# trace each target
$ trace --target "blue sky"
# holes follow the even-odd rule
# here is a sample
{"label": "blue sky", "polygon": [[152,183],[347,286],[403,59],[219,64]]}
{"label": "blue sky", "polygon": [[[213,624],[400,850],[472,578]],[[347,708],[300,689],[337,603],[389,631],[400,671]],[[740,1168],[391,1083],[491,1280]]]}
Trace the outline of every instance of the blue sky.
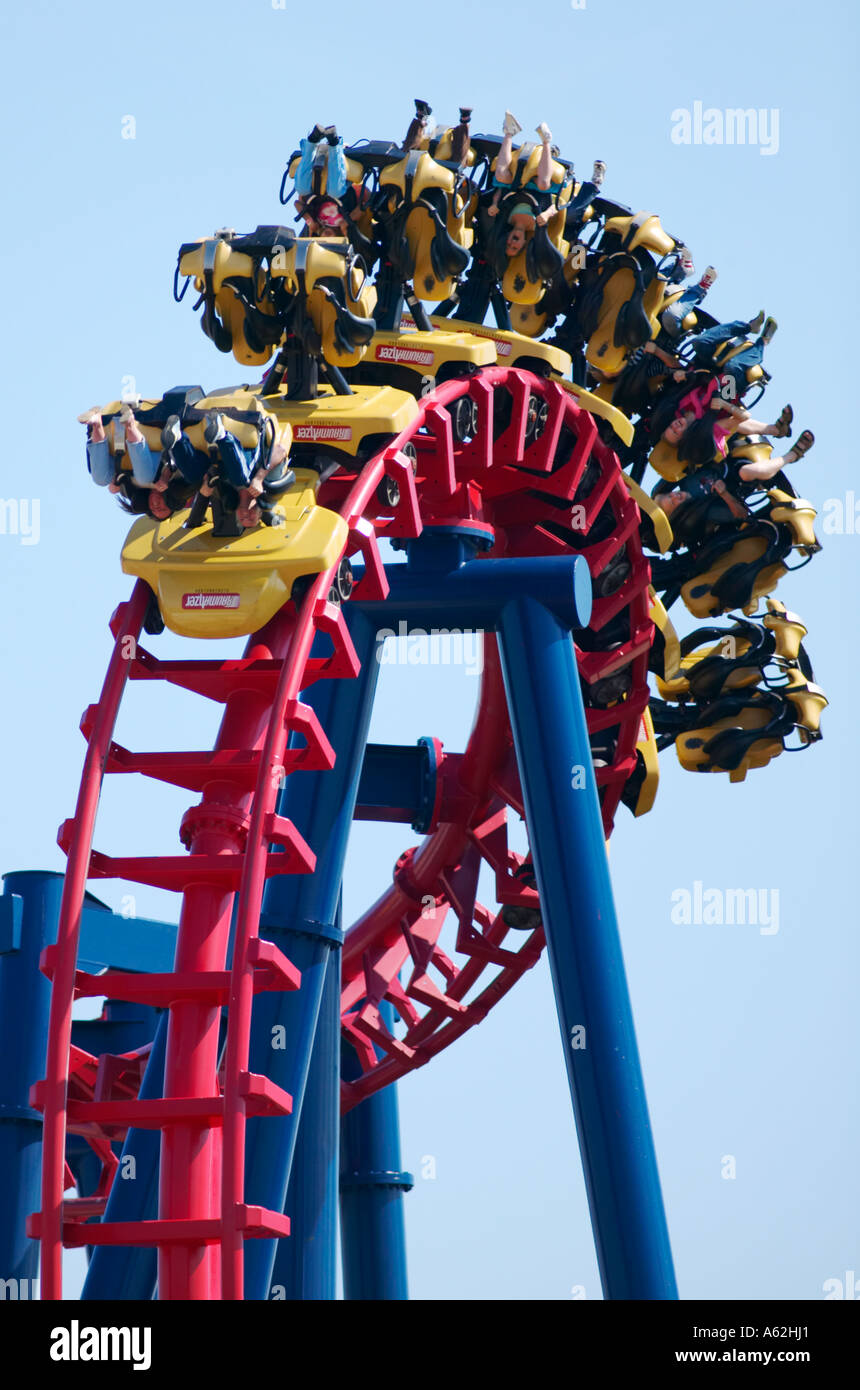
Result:
{"label": "blue sky", "polygon": [[[6,793],[0,814],[0,869],[63,867],[55,828],[73,809],[84,744],[76,729],[81,710],[97,696],[109,652],[108,615],[131,587],[117,564],[125,520],[86,477],[78,411],[119,395],[128,376],[145,396],[182,381],[225,386],[243,373],[202,336],[189,306],[172,304],[171,285],[177,245],[226,224],[243,230],[280,217],[277,193],[284,160],[313,122],[335,123],[348,139],[402,135],[414,96],[427,97],[440,121],[473,104],[475,130],[496,130],[508,105],[528,130],[543,119],[582,173],[598,155],[608,163],[606,194],[652,212],[720,275],[707,306],[724,320],[766,309],[781,325],[767,356],[772,410],[791,400],[797,428],[812,427],[817,447],[792,476],[820,509],[860,491],[851,442],[856,391],[856,11],[838,0],[737,0],[665,11],[623,0],[465,6],[442,0],[430,7],[272,5],[271,0],[57,6],[37,0],[0,20],[9,63],[4,80],[7,238],[2,379],[8,432],[2,498],[39,502],[38,538],[0,533]],[[684,773],[669,752],[655,810],[637,823],[622,809],[610,852],[624,949],[682,1297],[821,1299],[825,1281],[859,1268],[857,1157],[857,591],[860,526],[827,535],[822,555],[778,591],[806,620],[816,676],[830,697],[822,743],[799,758],[786,755],[742,785]],[[601,1297],[548,973],[543,961],[478,1029],[400,1087],[405,1166],[420,1174],[423,1156],[435,1157],[435,1179],[419,1179],[406,1207],[413,1297],[553,1299]],[[385,668],[371,737],[406,742],[434,733],[454,752],[464,746],[477,683],[451,668]],[[95,845],[106,852],[171,851],[187,795],[118,778],[106,793]],[[218,713],[181,692],[157,693],[140,684],[131,691],[117,737],[131,747],[206,747]],[[695,884],[779,891],[780,929],[767,937],[751,926],[676,926],[670,919],[671,892]],[[357,825],[344,889],[348,922],[385,887],[408,830]],[[706,108],[766,111],[770,147],[673,143],[673,112]],[[139,890],[138,912],[176,917],[170,896]],[[155,650],[172,656],[185,647],[167,635]],[[102,894],[118,905],[120,884]]]}

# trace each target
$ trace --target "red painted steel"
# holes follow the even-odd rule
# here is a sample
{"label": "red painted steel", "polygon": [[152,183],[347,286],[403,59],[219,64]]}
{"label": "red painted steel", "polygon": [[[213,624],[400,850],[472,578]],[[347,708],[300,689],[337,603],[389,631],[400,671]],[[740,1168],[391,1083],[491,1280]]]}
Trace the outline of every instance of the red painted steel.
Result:
{"label": "red painted steel", "polygon": [[[58,943],[42,960],[53,986],[47,1072],[33,1093],[46,1118],[42,1208],[29,1227],[42,1240],[42,1297],[61,1298],[61,1245],[125,1243],[158,1246],[161,1299],[241,1299],[244,1239],[286,1234],[287,1218],[244,1203],[245,1124],[248,1116],[289,1113],[290,1097],[247,1070],[253,997],[261,989],[298,988],[298,974],[280,952],[257,935],[264,882],[272,872],[312,872],[314,857],[292,825],[274,814],[278,787],[291,770],[332,767],[334,752],[300,693],[318,679],[352,679],[359,667],[341,611],[326,599],[335,568],[315,578],[298,611],[288,603],[238,660],[160,661],[127,639],[137,639],[150,593],[141,582],[114,619],[115,646],[100,700],[81,720],[88,747],[76,814],[59,832],[69,858]],[[356,474],[341,471],[323,485],[319,502],[340,511],[349,524],[345,554],[361,556],[366,569],[355,596],[383,600],[388,591],[377,537],[415,537],[426,524],[468,523],[489,537],[494,557],[582,552],[595,579],[623,551],[628,567],[616,589],[594,599],[593,631],[627,611],[627,638],[607,650],[576,650],[586,691],[614,672],[630,669],[629,691],[613,707],[587,709],[589,730],[609,729],[616,747],[597,775],[607,836],[635,755],[652,631],[647,590],[650,572],[639,543],[637,510],[624,484],[617,458],[569,390],[524,371],[495,367],[446,383],[418,402],[414,421]],[[539,917],[511,950],[505,920],[476,901],[479,868],[491,866],[498,902],[539,909],[537,895],[507,844],[506,811],[523,812],[495,640],[486,635],[483,679],[473,731],[463,756],[447,759],[435,815],[447,817],[397,863],[393,885],[347,935],[343,960],[343,1024],[366,1070],[342,1091],[345,1108],[429,1059],[481,1019],[540,956],[544,942]],[[184,893],[174,971],[149,978],[116,971],[96,978],[76,969],[78,927],[87,877],[126,877]],[[90,1216],[101,1210],[115,1167],[106,1138],[121,1136],[131,1124],[162,1130],[159,1220],[83,1227],[84,1205],[64,1202],[66,1128],[85,1134],[106,1166]],[[118,859],[91,850],[102,775],[134,771],[202,793],[181,824],[187,855]],[[115,1059],[110,1082],[95,1060],[70,1048],[72,999],[94,993],[166,1006],[170,1009],[164,1100],[136,1100],[143,1063]],[[111,741],[122,691],[128,679],[166,681],[226,705],[216,746],[212,752],[136,753]],[[473,438],[455,440],[449,406],[464,394],[473,398],[478,424]],[[385,473],[398,483],[400,501],[381,515],[376,489]],[[379,1008],[384,997],[392,1001],[406,1028],[401,1037],[384,1026]],[[439,937],[448,912],[456,918],[455,962],[443,951]],[[328,657],[310,655],[315,634],[327,633],[333,649]],[[225,970],[230,922],[238,890],[232,969]],[[580,501],[586,518],[577,533],[563,525]],[[220,1060],[219,1029],[224,1002],[229,1002],[224,1060]],[[540,403],[547,404],[542,430],[533,427]]]}
{"label": "red painted steel", "polygon": [[[539,920],[518,949],[509,949],[510,933],[502,918],[476,902],[477,878],[482,861],[494,870],[499,903],[539,908],[537,893],[515,875],[521,859],[508,850],[504,817],[508,807],[521,815],[523,808],[494,639],[485,636],[485,667],[475,727],[459,771],[459,793],[446,786],[448,809],[457,804],[461,814],[436,829],[419,849],[400,859],[391,889],[347,932],[343,956],[343,1026],[365,1069],[362,1076],[342,1087],[344,1109],[427,1061],[477,1022],[539,958],[544,942]],[[528,373],[494,370],[473,377],[469,390],[485,422],[495,417],[489,388],[510,388],[512,402],[508,427],[495,442],[490,460],[474,440],[458,446],[441,434],[417,450],[421,468],[457,479],[449,507],[464,510],[468,474],[480,475],[482,499],[476,515],[494,525],[496,540],[491,556],[585,553],[593,579],[622,548],[629,563],[629,575],[614,594],[595,598],[590,628],[596,630],[627,609],[629,638],[605,651],[576,651],[586,690],[618,670],[630,668],[630,691],[613,709],[587,708],[589,731],[611,730],[616,737],[612,759],[596,771],[605,830],[609,836],[624,785],[636,766],[635,749],[641,717],[648,700],[647,669],[653,632],[647,592],[651,574],[638,537],[638,511],[625,486],[616,455],[599,436],[596,423],[561,385],[539,381]],[[572,506],[587,467],[594,465],[598,474],[583,501],[581,535],[559,536],[562,502]],[[456,914],[456,950],[467,958],[456,966],[438,944],[448,911]],[[542,434],[527,438],[531,399],[536,396],[547,402],[547,418]],[[381,999],[392,1001],[405,1027],[394,1034],[381,1022]],[[565,427],[576,436],[568,458],[551,472]],[[608,507],[611,522],[604,539],[591,545],[590,535]],[[451,452],[450,463],[429,461],[433,448]],[[405,986],[400,983],[401,970],[413,969]],[[469,516],[476,516],[474,499],[469,497]]]}
{"label": "red painted steel", "polygon": [[139,635],[151,593],[143,581],[137,581],[129,601],[118,608],[113,620],[115,644],[101,693],[98,708],[89,737],[75,815],[78,834],[69,854],[58,925],[57,964],[52,989],[43,1097],[43,1133],[41,1205],[41,1296],[48,1301],[62,1297],[62,1233],[66,1127],[65,1118],[71,1042],[72,1003],[81,914],[86,888],[90,846],[97,812],[104,764],[130,666],[129,653]]}

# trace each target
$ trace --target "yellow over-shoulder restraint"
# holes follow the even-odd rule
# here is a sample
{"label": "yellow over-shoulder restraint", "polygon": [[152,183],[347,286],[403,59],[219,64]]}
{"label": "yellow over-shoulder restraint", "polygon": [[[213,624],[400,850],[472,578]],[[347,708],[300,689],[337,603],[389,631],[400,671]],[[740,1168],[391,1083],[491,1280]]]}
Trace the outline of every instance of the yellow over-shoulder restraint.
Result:
{"label": "yellow over-shoulder restraint", "polygon": [[224,282],[231,279],[247,282],[250,298],[261,312],[271,314],[273,310],[264,297],[265,276],[250,254],[234,249],[226,237],[217,235],[199,241],[179,258],[178,274],[192,279],[197,292],[212,294],[218,317],[228,331],[231,349],[236,360],[245,365],[264,365],[271,358],[274,348],[268,345],[262,350],[255,350],[249,344],[245,335],[245,308],[234,287]]}
{"label": "yellow over-shoulder restraint", "polygon": [[344,238],[300,238],[276,257],[271,266],[272,279],[284,279],[288,293],[303,296],[305,308],[319,337],[323,358],[337,367],[354,366],[363,358],[374,329],[372,316],[376,300],[375,288],[353,258],[349,242]]}

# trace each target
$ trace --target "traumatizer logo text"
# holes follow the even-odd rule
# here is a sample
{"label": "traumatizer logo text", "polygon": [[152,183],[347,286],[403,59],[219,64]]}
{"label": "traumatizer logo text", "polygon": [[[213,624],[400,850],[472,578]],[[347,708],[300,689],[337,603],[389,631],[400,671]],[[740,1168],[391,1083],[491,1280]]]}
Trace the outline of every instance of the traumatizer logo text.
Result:
{"label": "traumatizer logo text", "polygon": [[240,598],[239,593],[213,592],[184,593],[182,600],[182,609],[237,609],[240,605]]}

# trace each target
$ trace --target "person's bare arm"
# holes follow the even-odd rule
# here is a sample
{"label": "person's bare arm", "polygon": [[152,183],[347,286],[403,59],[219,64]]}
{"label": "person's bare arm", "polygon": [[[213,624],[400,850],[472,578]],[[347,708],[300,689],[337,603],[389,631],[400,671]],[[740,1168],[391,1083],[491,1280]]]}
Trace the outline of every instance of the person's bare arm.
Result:
{"label": "person's bare arm", "polygon": [[248,491],[251,497],[255,498],[261,495],[267,475],[285,462],[287,457],[287,453],[282,443],[278,441],[273,446],[269,460],[265,466],[261,464],[255,469],[248,486]]}
{"label": "person's bare arm", "polygon": [[644,350],[649,353],[656,355],[661,362],[670,369],[677,370],[681,370],[681,363],[677,356],[669,353],[660,347],[653,341],[649,341],[644,346]]}
{"label": "person's bare arm", "polygon": [[721,412],[730,420],[743,421],[749,418],[749,412],[743,407],[725,399],[716,392],[710,399],[710,409]]}

